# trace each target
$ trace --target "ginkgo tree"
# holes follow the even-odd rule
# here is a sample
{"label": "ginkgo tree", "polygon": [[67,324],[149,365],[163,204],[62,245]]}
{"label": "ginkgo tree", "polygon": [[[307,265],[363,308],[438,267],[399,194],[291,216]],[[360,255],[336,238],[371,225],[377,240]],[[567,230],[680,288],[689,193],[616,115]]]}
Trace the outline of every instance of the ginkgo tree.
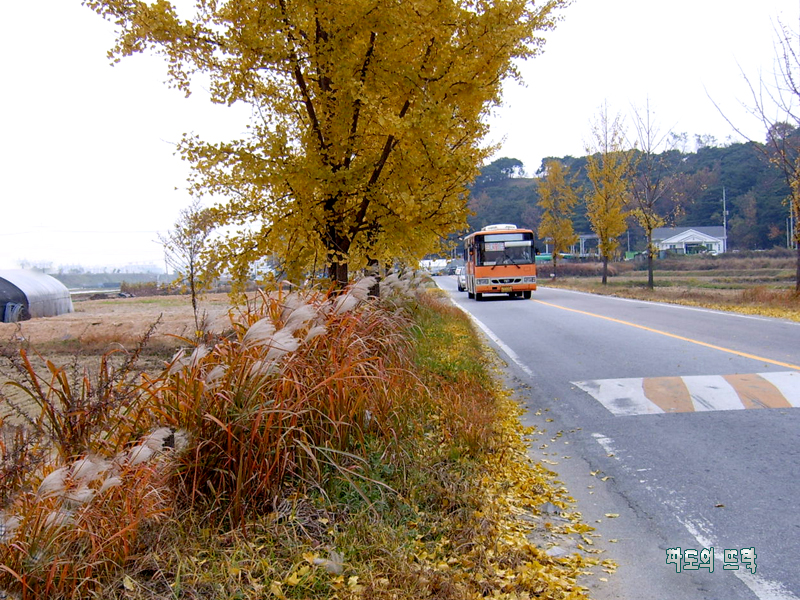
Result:
{"label": "ginkgo tree", "polygon": [[549,160],[545,163],[542,176],[538,184],[539,200],[538,204],[542,208],[543,212],[538,229],[539,238],[551,240],[552,246],[553,276],[557,274],[557,264],[558,256],[579,240],[578,236],[575,232],[572,219],[575,205],[579,202],[578,193],[574,184],[570,179],[568,170],[558,160]]}
{"label": "ginkgo tree", "polygon": [[627,229],[626,219],[628,215],[631,197],[631,153],[627,146],[622,116],[610,117],[607,104],[603,104],[592,126],[592,140],[587,150],[587,175],[590,185],[586,198],[587,214],[592,229],[598,237],[598,248],[603,262],[602,283],[607,285],[608,271],[608,263],[614,256],[619,246],[619,238]]}
{"label": "ginkgo tree", "polygon": [[[555,26],[559,11],[569,0],[356,0],[187,0],[175,6],[168,0],[84,0],[84,4],[116,24],[119,38],[110,55],[115,58],[151,50],[167,58],[171,83],[189,94],[200,74],[215,103],[248,103],[254,111],[247,137],[213,144],[187,135],[179,145],[180,154],[192,164],[191,192],[224,199],[209,209],[206,221],[226,232],[207,255],[215,272],[226,270],[242,278],[253,261],[276,255],[298,272],[323,265],[332,280],[344,285],[350,269],[389,259],[419,257],[434,247],[444,235],[466,225],[465,189],[490,151],[481,143],[488,129],[484,117],[500,100],[503,80],[520,77],[514,61],[536,55],[544,43],[541,33]],[[194,9],[189,17],[181,16],[187,4]]]}

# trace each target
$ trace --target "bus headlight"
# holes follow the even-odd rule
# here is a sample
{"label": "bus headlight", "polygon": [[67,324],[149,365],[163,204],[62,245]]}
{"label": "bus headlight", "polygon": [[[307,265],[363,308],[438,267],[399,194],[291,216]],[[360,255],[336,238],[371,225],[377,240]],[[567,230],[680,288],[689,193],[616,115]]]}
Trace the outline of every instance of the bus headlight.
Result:
{"label": "bus headlight", "polygon": [[490,279],[486,278],[475,279],[475,285],[483,285],[481,286],[489,285],[489,280]]}

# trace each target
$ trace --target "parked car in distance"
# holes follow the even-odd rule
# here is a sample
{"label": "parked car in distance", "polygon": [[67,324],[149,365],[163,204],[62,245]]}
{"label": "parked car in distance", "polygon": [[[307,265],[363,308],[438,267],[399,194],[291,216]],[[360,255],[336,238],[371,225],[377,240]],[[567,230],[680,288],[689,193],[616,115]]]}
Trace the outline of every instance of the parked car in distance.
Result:
{"label": "parked car in distance", "polygon": [[455,274],[457,279],[457,289],[462,292],[466,290],[466,268],[462,266],[456,268]]}

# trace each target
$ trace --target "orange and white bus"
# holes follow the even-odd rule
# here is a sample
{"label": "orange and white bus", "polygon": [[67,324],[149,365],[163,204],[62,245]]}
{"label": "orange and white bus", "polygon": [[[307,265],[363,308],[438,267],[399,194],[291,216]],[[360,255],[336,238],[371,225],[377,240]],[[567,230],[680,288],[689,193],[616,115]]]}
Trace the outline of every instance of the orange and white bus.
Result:
{"label": "orange and white bus", "polygon": [[465,238],[464,257],[466,265],[466,289],[470,298],[474,298],[479,301],[483,299],[484,294],[500,293],[515,297],[531,298],[531,294],[537,287],[534,240],[533,230],[520,229],[510,224],[497,224],[487,226]]}

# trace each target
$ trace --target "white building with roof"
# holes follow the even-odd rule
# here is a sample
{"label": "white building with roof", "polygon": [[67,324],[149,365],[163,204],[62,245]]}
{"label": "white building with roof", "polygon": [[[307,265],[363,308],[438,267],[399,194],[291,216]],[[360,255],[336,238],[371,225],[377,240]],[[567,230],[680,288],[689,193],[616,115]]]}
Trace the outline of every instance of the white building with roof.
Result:
{"label": "white building with roof", "polygon": [[657,228],[653,230],[653,242],[660,253],[670,251],[679,254],[693,254],[701,252],[706,252],[716,255],[727,251],[727,236],[724,226],[706,226],[704,227],[687,227]]}

